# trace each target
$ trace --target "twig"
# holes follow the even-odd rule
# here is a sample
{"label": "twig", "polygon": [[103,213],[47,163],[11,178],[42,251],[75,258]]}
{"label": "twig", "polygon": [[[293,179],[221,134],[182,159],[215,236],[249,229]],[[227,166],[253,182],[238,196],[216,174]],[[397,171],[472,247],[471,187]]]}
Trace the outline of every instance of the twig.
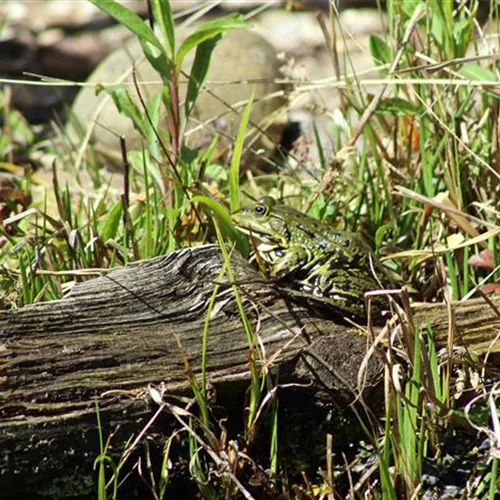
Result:
{"label": "twig", "polygon": [[130,175],[130,167],[128,159],[125,135],[120,136],[120,143],[122,159],[124,182],[124,190],[121,197],[123,210],[123,221],[126,238],[130,238],[130,242],[134,256],[134,260],[140,259],[139,250],[136,243],[134,232],[134,227],[131,220],[129,211],[130,197],[129,195],[130,191],[129,181]]}

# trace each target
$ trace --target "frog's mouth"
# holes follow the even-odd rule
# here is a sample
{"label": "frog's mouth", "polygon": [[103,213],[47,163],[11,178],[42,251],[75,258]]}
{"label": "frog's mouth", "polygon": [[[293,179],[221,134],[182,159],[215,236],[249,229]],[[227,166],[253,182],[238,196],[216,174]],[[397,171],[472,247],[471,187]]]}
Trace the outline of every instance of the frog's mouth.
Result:
{"label": "frog's mouth", "polygon": [[243,233],[264,243],[271,245],[276,245],[280,243],[280,239],[267,232],[263,230],[258,227],[252,227],[244,226],[236,224],[237,228]]}

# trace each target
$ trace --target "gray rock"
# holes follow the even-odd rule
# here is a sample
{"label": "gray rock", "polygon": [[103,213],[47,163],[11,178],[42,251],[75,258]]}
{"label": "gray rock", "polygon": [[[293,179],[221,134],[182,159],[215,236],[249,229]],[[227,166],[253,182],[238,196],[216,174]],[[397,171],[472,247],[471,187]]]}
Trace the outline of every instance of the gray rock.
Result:
{"label": "gray rock", "polygon": [[[284,88],[274,80],[281,77],[280,64],[274,48],[261,36],[249,30],[236,30],[229,33],[219,43],[213,53],[206,86],[218,99],[206,91],[200,95],[187,128],[187,144],[191,147],[197,147],[209,141],[216,131],[231,138],[235,135],[240,121],[240,115],[226,106],[231,105],[241,112],[255,82],[255,100],[251,115],[252,122],[259,123],[282,106],[285,101],[282,96],[266,98]],[[95,127],[92,139],[105,148],[117,149],[119,145],[118,136],[125,135],[129,149],[139,147],[142,139],[133,126],[132,121],[118,112],[110,98],[104,93],[96,94],[93,86],[82,88],[76,99],[72,109],[74,115],[84,128]],[[131,72],[133,63],[144,101],[161,91],[160,77],[144,58],[139,43],[135,39],[105,59],[88,79],[89,83],[111,84],[122,78],[129,84],[129,92],[140,107],[140,102],[134,87]],[[285,119],[282,115],[270,133],[274,140],[278,140]],[[184,72],[189,73],[193,58],[188,56],[183,68]],[[187,78],[181,78],[181,99],[185,94]],[[269,146],[266,142],[261,141],[256,147]],[[166,121],[163,116],[160,126],[165,126]],[[193,132],[200,124],[204,124],[200,130]]]}

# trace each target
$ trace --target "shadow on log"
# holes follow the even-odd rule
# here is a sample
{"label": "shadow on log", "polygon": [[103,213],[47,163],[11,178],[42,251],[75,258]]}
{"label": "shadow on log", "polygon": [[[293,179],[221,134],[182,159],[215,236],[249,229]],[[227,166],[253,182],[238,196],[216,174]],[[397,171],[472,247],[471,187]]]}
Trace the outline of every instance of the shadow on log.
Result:
{"label": "shadow on log", "polygon": [[[201,339],[208,308],[223,262],[219,246],[209,245],[186,249],[150,260],[132,264],[95,279],[76,285],[67,297],[60,300],[27,306],[19,310],[0,312],[0,491],[18,494],[56,486],[65,478],[75,494],[75,477],[82,483],[82,494],[92,487],[92,464],[99,452],[96,409],[98,403],[104,438],[119,428],[125,440],[142,428],[156,409],[146,390],[148,385],[164,383],[167,396],[191,395],[183,358],[184,352],[195,375],[201,374]],[[272,359],[271,367],[280,367],[280,380],[310,384],[312,394],[348,394],[347,386],[356,387],[359,367],[371,342],[356,328],[289,298],[273,282],[265,282],[240,256],[234,255],[232,265],[247,313],[265,348],[266,361]],[[208,379],[217,396],[222,392],[227,394],[248,381],[248,344],[231,285],[221,285],[210,320],[207,367]],[[500,318],[489,304],[478,300],[453,305],[453,315],[460,337],[456,344],[464,344],[479,353],[500,351],[500,343],[494,341],[500,326]],[[448,332],[449,312],[447,306],[431,305],[416,311],[415,324],[433,326],[438,344],[445,345]],[[381,364],[372,356],[365,379],[366,388],[374,388],[380,378]]]}

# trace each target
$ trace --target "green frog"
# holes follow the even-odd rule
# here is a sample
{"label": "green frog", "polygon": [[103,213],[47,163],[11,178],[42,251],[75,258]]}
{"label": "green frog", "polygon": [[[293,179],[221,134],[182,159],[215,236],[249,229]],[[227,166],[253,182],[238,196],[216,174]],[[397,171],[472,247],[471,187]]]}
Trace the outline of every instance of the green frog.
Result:
{"label": "green frog", "polygon": [[[350,319],[366,319],[364,294],[369,291],[382,289],[393,286],[384,271],[380,263],[376,260],[369,247],[359,234],[346,231],[335,231],[327,225],[269,197],[264,197],[256,203],[242,208],[232,214],[232,220],[238,229],[258,241],[257,252],[268,268],[271,277],[288,282],[306,294],[314,296],[325,302]],[[387,309],[387,299],[376,294],[371,301],[374,315],[378,318],[383,308]]]}

